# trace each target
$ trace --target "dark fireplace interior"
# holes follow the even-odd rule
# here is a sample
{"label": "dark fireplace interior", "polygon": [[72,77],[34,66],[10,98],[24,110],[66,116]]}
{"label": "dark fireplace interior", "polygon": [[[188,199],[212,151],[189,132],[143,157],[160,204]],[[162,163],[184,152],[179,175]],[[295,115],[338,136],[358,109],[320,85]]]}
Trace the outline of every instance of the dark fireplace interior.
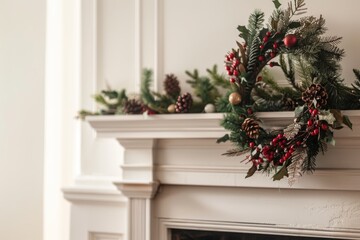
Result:
{"label": "dark fireplace interior", "polygon": [[241,233],[216,232],[210,231],[186,230],[182,229],[171,229],[171,240],[330,240],[330,238],[317,238],[309,237],[291,236],[269,235],[263,234]]}

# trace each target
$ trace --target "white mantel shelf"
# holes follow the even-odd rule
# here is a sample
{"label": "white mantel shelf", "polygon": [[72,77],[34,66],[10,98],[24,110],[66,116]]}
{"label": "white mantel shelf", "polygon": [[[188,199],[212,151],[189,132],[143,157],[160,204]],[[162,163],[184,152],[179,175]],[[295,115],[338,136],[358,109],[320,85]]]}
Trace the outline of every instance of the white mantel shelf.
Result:
{"label": "white mantel shelf", "polygon": [[[211,114],[173,114],[151,115],[122,115],[100,116],[87,116],[86,120],[96,132],[98,137],[115,138],[127,138],[131,139],[142,138],[164,139],[168,138],[172,139],[177,138],[181,139],[188,138],[218,138],[227,132],[220,126],[220,122],[223,118],[223,113],[213,113]],[[260,112],[256,114],[262,121],[264,125],[274,127],[283,127],[293,122],[294,112]],[[349,136],[360,136],[360,129],[355,128],[360,125],[360,111],[352,110],[342,111],[342,113],[349,116],[354,126],[354,132]],[[343,137],[342,131],[336,131],[336,135]]]}

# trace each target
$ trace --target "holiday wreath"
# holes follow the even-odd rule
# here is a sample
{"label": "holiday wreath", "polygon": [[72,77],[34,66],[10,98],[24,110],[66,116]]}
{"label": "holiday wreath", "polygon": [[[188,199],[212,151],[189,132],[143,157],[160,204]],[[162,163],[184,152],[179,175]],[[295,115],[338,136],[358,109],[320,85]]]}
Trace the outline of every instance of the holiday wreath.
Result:
{"label": "holiday wreath", "polygon": [[[198,113],[224,112],[225,116],[221,124],[229,133],[218,139],[218,143],[229,141],[235,144],[236,148],[230,150],[224,155],[233,156],[245,156],[244,160],[251,164],[247,177],[251,176],[258,170],[272,175],[273,180],[279,180],[287,176],[291,186],[304,172],[311,172],[315,170],[317,154],[326,152],[328,144],[334,144],[333,131],[341,128],[345,125],[352,129],[351,120],[338,109],[360,109],[360,70],[354,70],[357,81],[349,87],[345,85],[341,76],[340,62],[344,54],[344,50],[338,47],[342,37],[325,36],[325,21],[323,17],[305,16],[306,10],[304,0],[293,0],[282,10],[279,0],[273,0],[275,9],[270,17],[268,24],[264,24],[265,14],[257,9],[250,15],[248,25],[238,27],[242,42],[237,42],[237,48],[228,52],[225,57],[225,67],[228,77],[218,72],[216,66],[207,70],[208,76],[200,76],[198,71],[186,71],[188,82],[193,89],[195,98],[189,93],[182,93],[179,80],[174,74],[166,74],[164,82],[164,93],[159,93],[151,90],[152,71],[144,68],[140,96],[130,98],[124,90],[117,91],[109,88],[94,96],[96,102],[103,106],[97,113],[84,110],[79,111],[78,117],[83,119],[88,115]],[[273,129],[263,126],[260,119],[256,116],[256,111],[282,111],[285,110],[294,110],[295,114],[294,121],[284,129]],[[280,86],[268,72],[275,67],[280,68],[288,82],[287,86]]]}
{"label": "holiday wreath", "polygon": [[[348,117],[341,114],[338,109],[350,108],[349,103],[358,104],[359,96],[357,92],[343,84],[339,73],[340,69],[339,63],[345,52],[337,46],[342,38],[323,36],[326,30],[324,17],[303,16],[306,11],[304,0],[294,0],[283,10],[278,0],[273,0],[275,7],[268,24],[264,26],[264,13],[257,10],[250,16],[248,26],[238,26],[243,43],[237,42],[237,49],[233,49],[225,56],[225,67],[236,90],[228,97],[232,105],[230,113],[226,114],[222,122],[222,126],[231,132],[218,141],[232,141],[238,148],[229,151],[225,154],[232,156],[246,155],[245,161],[252,163],[246,177],[252,176],[256,171],[260,171],[272,174],[273,180],[280,180],[286,175],[291,186],[304,172],[315,171],[316,156],[321,152],[325,152],[328,144],[334,144],[333,130],[342,128],[343,123],[351,128],[351,123]],[[282,89],[282,93],[293,96],[290,100],[292,105],[296,105],[294,121],[284,129],[271,130],[265,129],[261,126],[261,120],[256,117],[254,110],[276,104],[273,100],[276,93],[269,93],[264,85],[262,77],[263,70],[265,66],[274,67],[280,67],[289,82],[290,87]]]}

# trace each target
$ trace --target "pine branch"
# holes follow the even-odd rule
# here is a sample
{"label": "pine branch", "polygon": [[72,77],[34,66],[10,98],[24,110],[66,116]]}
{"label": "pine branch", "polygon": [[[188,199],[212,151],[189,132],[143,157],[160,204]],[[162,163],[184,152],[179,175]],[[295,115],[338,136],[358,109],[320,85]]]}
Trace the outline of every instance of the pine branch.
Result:
{"label": "pine branch", "polygon": [[215,86],[217,86],[221,87],[225,89],[231,89],[231,84],[230,82],[224,74],[219,74],[218,71],[217,65],[214,65],[212,69],[206,69],[206,70],[209,75],[211,79],[211,83]]}
{"label": "pine branch", "polygon": [[144,69],[141,84],[141,98],[144,103],[152,109],[160,113],[166,113],[167,111],[168,104],[164,102],[156,100],[150,89],[150,85],[152,81],[152,71],[148,69]]}
{"label": "pine branch", "polygon": [[316,156],[318,155],[320,146],[319,147],[319,142],[317,138],[318,137],[309,137],[306,142],[307,146],[307,156],[304,161],[302,165],[302,171],[305,172],[311,172],[315,171],[316,163]]}
{"label": "pine branch", "polygon": [[305,8],[305,0],[294,0],[294,2],[289,2],[288,4],[288,8],[291,14],[290,17],[296,15],[300,15],[306,13],[307,8]]}
{"label": "pine branch", "polygon": [[244,153],[251,151],[251,149],[250,148],[246,148],[242,149],[236,148],[238,149],[231,149],[226,151],[228,152],[221,154],[223,155],[231,157],[241,156],[245,154]]}

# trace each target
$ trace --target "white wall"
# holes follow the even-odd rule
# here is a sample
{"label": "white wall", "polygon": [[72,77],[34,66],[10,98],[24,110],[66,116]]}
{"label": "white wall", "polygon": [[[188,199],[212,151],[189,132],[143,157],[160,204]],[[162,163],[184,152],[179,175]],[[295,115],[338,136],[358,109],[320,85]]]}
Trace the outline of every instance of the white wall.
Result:
{"label": "white wall", "polygon": [[44,104],[44,68],[45,46],[45,0],[24,1],[20,0],[0,0],[0,7],[0,106],[0,200],[0,239],[9,239],[18,240],[22,239],[35,240],[42,239],[43,212],[42,208],[43,188],[43,170]]}
{"label": "white wall", "polygon": [[[247,24],[248,16],[255,9],[262,9],[269,16],[273,8],[272,2],[268,0],[133,0],[82,0],[78,15],[81,23],[78,30],[80,49],[79,81],[80,108],[95,110],[96,106],[90,96],[104,88],[106,81],[114,88],[125,88],[130,92],[139,92],[140,72],[143,67],[153,68],[155,75],[155,88],[161,89],[164,74],[173,73],[179,76],[185,90],[185,70],[199,69],[201,73],[205,73],[205,69],[217,63],[221,71],[225,52],[236,46],[235,40],[239,40],[236,28],[238,24]],[[116,141],[104,139],[97,139],[87,123],[82,123],[81,136],[81,153],[77,161],[80,167],[80,174],[67,192],[70,200],[76,200],[72,213],[72,220],[83,219],[86,211],[90,214],[86,217],[98,220],[78,226],[72,225],[72,240],[79,240],[78,233],[91,232],[95,227],[100,233],[103,221],[108,221],[108,232],[122,237],[125,221],[119,227],[119,219],[125,219],[123,215],[113,221],[100,217],[99,200],[107,212],[106,201],[115,190],[111,182],[121,177],[122,150]],[[360,66],[360,49],[358,45],[360,35],[356,30],[360,24],[357,11],[360,6],[360,0],[349,0],[340,4],[335,0],[306,0],[309,13],[317,16],[321,14],[325,17],[329,29],[328,34],[342,36],[344,40],[340,46],[346,49],[346,55],[343,64],[345,79],[350,82],[354,78],[351,70]],[[107,206],[117,211],[126,205]],[[93,210],[94,206],[98,210],[95,215]],[[285,7],[287,1],[281,1]],[[84,202],[79,202],[80,197]],[[106,194],[101,193],[106,190]]]}

